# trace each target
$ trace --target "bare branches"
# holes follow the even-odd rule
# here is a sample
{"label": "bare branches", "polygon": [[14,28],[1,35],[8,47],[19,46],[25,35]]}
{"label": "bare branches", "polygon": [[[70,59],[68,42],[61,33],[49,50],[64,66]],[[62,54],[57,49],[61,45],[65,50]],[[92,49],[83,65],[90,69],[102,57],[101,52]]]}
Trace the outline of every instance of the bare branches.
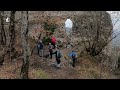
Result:
{"label": "bare branches", "polygon": [[[94,56],[98,54],[98,53],[103,47],[107,42],[111,36],[112,26],[111,20],[109,16],[109,14],[104,11],[98,11],[94,12],[86,12],[86,14],[84,15],[82,15],[76,19],[77,24],[74,25],[78,28],[77,29],[78,33],[80,33],[80,36],[82,40],[84,46],[86,50],[86,51],[90,53],[90,55]],[[85,37],[88,40],[84,40]],[[110,30],[110,34],[109,32]]]}
{"label": "bare branches", "polygon": [[118,36],[120,35],[120,33],[118,34],[109,40],[100,50],[101,51],[98,51],[97,55],[107,46],[110,42]]}

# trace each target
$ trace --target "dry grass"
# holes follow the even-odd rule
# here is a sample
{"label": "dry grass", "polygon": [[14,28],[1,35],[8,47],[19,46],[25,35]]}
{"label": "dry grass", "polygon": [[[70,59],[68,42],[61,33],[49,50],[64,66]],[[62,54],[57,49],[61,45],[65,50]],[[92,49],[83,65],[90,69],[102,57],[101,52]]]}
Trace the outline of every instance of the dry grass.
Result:
{"label": "dry grass", "polygon": [[48,76],[46,72],[41,69],[35,70],[36,69],[32,69],[30,73],[30,78],[39,79],[48,79]]}
{"label": "dry grass", "polygon": [[81,67],[78,68],[78,70],[76,70],[76,73],[80,75],[80,78],[85,79],[115,79],[115,76],[108,71],[104,69],[106,67],[101,67],[95,63],[95,62],[88,58],[84,58],[81,63]]}

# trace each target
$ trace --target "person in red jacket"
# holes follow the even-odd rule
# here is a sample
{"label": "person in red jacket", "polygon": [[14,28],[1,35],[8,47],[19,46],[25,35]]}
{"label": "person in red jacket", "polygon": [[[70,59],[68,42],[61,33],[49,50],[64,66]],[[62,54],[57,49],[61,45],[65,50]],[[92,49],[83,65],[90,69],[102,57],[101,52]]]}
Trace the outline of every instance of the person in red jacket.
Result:
{"label": "person in red jacket", "polygon": [[55,49],[56,43],[57,41],[55,37],[53,35],[51,39],[51,44],[52,44],[54,49]]}

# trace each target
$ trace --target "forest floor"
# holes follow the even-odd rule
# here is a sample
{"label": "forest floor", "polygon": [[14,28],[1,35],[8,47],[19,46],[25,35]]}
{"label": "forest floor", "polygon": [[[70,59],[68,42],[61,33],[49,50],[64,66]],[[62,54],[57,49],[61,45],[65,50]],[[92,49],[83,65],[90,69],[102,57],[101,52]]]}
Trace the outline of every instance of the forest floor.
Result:
{"label": "forest floor", "polygon": [[[34,53],[30,58],[29,76],[30,79],[117,79],[119,78],[118,75],[114,75],[114,74],[107,70],[103,67],[104,68],[102,71],[101,67],[89,58],[84,56],[79,58],[79,61],[77,61],[75,69],[70,65],[71,59],[67,60],[64,58],[64,55],[67,55],[70,50],[71,49],[62,49],[61,51],[63,55],[63,57],[61,59],[61,67],[59,68],[55,67],[54,63],[55,61],[55,56],[53,56],[53,59],[48,59],[39,57],[38,54]],[[6,56],[4,64],[1,66],[0,67],[0,78],[3,79],[19,79],[20,77],[20,72],[22,64],[22,57],[14,61],[10,61],[9,59],[10,58]]]}

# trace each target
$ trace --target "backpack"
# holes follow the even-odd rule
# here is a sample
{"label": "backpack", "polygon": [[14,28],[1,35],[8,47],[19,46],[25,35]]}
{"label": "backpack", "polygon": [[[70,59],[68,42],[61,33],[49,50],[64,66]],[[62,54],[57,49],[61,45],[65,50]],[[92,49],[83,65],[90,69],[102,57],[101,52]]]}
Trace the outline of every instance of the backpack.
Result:
{"label": "backpack", "polygon": [[58,56],[56,57],[61,58],[62,57],[61,53],[62,52],[58,51]]}
{"label": "backpack", "polygon": [[56,43],[56,38],[54,37],[52,37],[52,41],[51,39],[52,43]]}
{"label": "backpack", "polygon": [[75,59],[73,58],[77,58],[76,54],[72,54],[72,58]]}
{"label": "backpack", "polygon": [[53,50],[53,46],[51,45],[49,45],[49,50],[52,51]]}

